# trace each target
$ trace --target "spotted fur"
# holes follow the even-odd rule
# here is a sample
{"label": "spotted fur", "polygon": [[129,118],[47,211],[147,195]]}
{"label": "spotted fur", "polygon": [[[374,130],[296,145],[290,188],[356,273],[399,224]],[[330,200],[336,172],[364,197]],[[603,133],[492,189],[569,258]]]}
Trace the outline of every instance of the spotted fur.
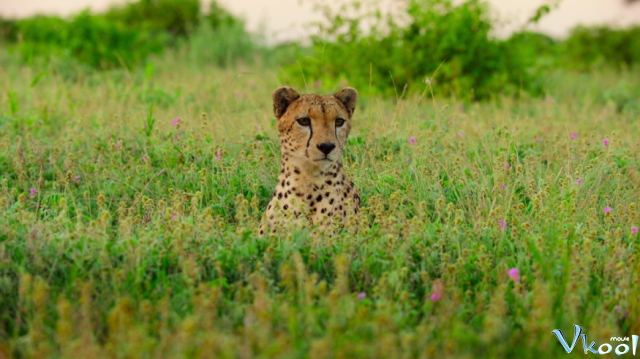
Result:
{"label": "spotted fur", "polygon": [[300,95],[291,87],[281,87],[272,92],[274,112],[277,119],[277,130],[279,134],[282,159],[281,171],[278,176],[278,183],[273,196],[266,210],[263,224],[259,230],[261,236],[270,228],[274,232],[276,203],[280,209],[289,214],[286,218],[297,218],[304,214],[314,224],[324,224],[329,218],[337,216],[344,221],[349,215],[358,214],[361,200],[354,183],[348,180],[341,160],[352,124],[352,118],[358,97],[357,91],[349,87],[343,89],[334,95]]}

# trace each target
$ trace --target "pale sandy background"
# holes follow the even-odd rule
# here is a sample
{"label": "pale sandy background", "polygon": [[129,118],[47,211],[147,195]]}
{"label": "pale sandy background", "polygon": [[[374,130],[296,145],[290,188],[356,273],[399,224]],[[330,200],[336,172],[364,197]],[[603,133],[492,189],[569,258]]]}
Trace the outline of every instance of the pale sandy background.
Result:
{"label": "pale sandy background", "polygon": [[[497,35],[502,36],[521,26],[526,19],[530,17],[536,8],[542,4],[559,2],[559,7],[541,21],[536,29],[554,36],[561,37],[567,34],[568,29],[578,24],[608,24],[623,26],[634,23],[640,25],[640,0],[630,5],[622,0],[490,0],[499,17],[509,21],[496,30]],[[308,0],[218,0],[221,4],[234,13],[246,19],[248,28],[254,31],[262,31],[270,40],[294,39],[301,38],[309,32],[305,24],[319,18],[314,13]],[[88,7],[94,10],[102,10],[112,3],[123,2],[127,0],[0,0],[0,17],[22,17],[38,13],[66,15]],[[403,0],[386,0],[385,9],[392,9]]]}

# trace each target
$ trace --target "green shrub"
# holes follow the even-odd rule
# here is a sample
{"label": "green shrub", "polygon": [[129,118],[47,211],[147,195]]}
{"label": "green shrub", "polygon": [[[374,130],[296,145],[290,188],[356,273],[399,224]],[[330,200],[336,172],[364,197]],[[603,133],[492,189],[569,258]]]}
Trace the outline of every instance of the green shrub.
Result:
{"label": "green shrub", "polygon": [[250,62],[257,48],[254,41],[251,36],[244,28],[244,23],[239,21],[221,22],[216,29],[207,22],[202,22],[193,32],[185,44],[187,57],[189,61],[192,65],[199,66],[211,64],[222,66],[234,65],[240,59]]}
{"label": "green shrub", "polygon": [[640,63],[640,26],[636,26],[625,29],[613,29],[604,26],[590,27],[578,26],[572,30],[570,35],[564,44],[564,57],[565,63],[568,67],[583,70],[592,68],[596,66],[612,66],[618,68],[624,66],[628,67]]}
{"label": "green shrub", "polygon": [[[426,78],[432,83],[434,92],[470,99],[486,98],[495,93],[516,94],[521,87],[529,90],[531,75],[527,70],[533,60],[522,55],[508,42],[495,39],[490,36],[492,25],[487,5],[479,0],[469,0],[459,4],[451,0],[410,0],[406,12],[409,21],[402,24],[375,11],[368,14],[360,14],[350,18],[344,12],[334,14],[325,9],[325,13],[331,25],[327,27],[320,26],[323,36],[312,37],[314,50],[313,56],[299,59],[299,63],[288,68],[286,73],[291,82],[303,83],[303,73],[308,81],[321,80],[330,84],[346,80],[353,86],[368,88],[371,79],[376,91],[387,92],[402,91],[407,84],[410,90],[424,91]],[[372,30],[365,35],[361,23],[373,23]],[[359,3],[352,3],[352,9],[359,9]]]}
{"label": "green shrub", "polygon": [[110,21],[103,17],[91,15],[86,11],[69,21],[60,18],[40,16],[18,21],[17,26],[21,39],[17,46],[24,61],[30,63],[37,57],[49,58],[53,56],[73,58],[79,62],[97,68],[130,67],[142,62],[146,59],[149,54],[162,52],[163,46],[163,37],[146,32],[130,28],[121,23]]}
{"label": "green shrub", "polygon": [[129,27],[146,30],[167,32],[174,35],[185,36],[190,28],[197,26],[200,18],[200,0],[140,0],[123,5],[111,8],[105,15],[108,20],[125,23]]}

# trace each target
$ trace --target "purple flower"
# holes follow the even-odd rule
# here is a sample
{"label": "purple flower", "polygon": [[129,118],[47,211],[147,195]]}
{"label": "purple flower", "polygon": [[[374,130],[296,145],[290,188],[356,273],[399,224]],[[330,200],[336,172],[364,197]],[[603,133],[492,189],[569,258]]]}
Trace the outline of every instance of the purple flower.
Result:
{"label": "purple flower", "polygon": [[608,139],[604,139],[603,142],[604,146],[608,146],[609,145],[609,141]]}
{"label": "purple flower", "polygon": [[576,132],[574,132],[571,134],[571,138],[573,139],[576,139],[578,135]]}
{"label": "purple flower", "polygon": [[217,151],[217,155],[216,159],[221,160],[221,150],[219,150]]}
{"label": "purple flower", "polygon": [[364,292],[360,292],[362,293],[359,293],[357,297],[359,301],[361,301],[365,299],[366,297],[366,293]]}
{"label": "purple flower", "polygon": [[177,125],[179,121],[179,117],[177,117],[172,121],[172,125],[176,126]]}
{"label": "purple flower", "polygon": [[579,178],[579,179],[576,180],[577,183],[582,184],[583,182],[583,180]]}
{"label": "purple flower", "polygon": [[35,190],[37,189],[31,188],[30,191],[30,196],[35,196],[37,191]]}
{"label": "purple flower", "polygon": [[117,140],[115,145],[116,147],[120,147],[120,142],[121,141]]}
{"label": "purple flower", "polygon": [[171,219],[174,220],[176,219],[176,217],[174,214]]}
{"label": "purple flower", "polygon": [[145,162],[148,160],[148,156],[146,154],[142,156],[142,161]]}
{"label": "purple flower", "polygon": [[501,225],[502,230],[506,230],[506,224],[504,220],[501,220],[500,223],[500,227]]}
{"label": "purple flower", "polygon": [[508,162],[505,162],[505,169],[509,169],[510,165]]}
{"label": "purple flower", "polygon": [[638,233],[638,228],[634,226],[635,227],[631,227],[631,231],[634,235]]}
{"label": "purple flower", "polygon": [[463,137],[464,135],[464,133],[460,131],[459,133],[458,131],[458,135],[459,137]]}
{"label": "purple flower", "polygon": [[501,187],[501,189],[505,190],[506,188],[506,186],[504,185],[499,186]]}
{"label": "purple flower", "polygon": [[429,297],[430,302],[435,302],[439,301],[442,297],[443,293],[443,288],[442,284],[440,280],[436,280],[433,284],[433,290]]}
{"label": "purple flower", "polygon": [[414,144],[416,140],[415,141],[415,137],[411,137],[410,140],[410,144],[413,145]]}
{"label": "purple flower", "polygon": [[604,213],[607,213],[611,211],[611,208],[609,207],[605,207],[604,209]]}
{"label": "purple flower", "polygon": [[74,177],[75,182],[76,181],[79,181],[80,180],[80,176],[78,176]]}
{"label": "purple flower", "polygon": [[409,159],[407,157],[405,160],[405,163],[409,163]]}
{"label": "purple flower", "polygon": [[520,280],[519,271],[516,267],[509,269],[508,274],[510,278],[516,282],[517,282]]}

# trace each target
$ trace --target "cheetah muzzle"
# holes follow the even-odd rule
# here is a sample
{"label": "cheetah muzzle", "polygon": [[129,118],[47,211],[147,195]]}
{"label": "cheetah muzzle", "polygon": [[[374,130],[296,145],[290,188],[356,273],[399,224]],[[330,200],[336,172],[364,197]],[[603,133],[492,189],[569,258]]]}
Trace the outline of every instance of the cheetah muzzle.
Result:
{"label": "cheetah muzzle", "polygon": [[348,216],[358,214],[361,200],[353,182],[348,180],[341,160],[352,124],[352,118],[359,93],[353,88],[344,88],[334,95],[299,95],[292,87],[278,87],[272,94],[274,113],[277,119],[276,127],[279,135],[282,163],[277,185],[273,197],[269,203],[259,231],[261,235],[270,229],[274,233],[278,220],[277,211],[281,211],[285,218],[298,219],[307,219],[313,224],[323,225],[328,223],[329,219],[338,217],[344,222]]}

